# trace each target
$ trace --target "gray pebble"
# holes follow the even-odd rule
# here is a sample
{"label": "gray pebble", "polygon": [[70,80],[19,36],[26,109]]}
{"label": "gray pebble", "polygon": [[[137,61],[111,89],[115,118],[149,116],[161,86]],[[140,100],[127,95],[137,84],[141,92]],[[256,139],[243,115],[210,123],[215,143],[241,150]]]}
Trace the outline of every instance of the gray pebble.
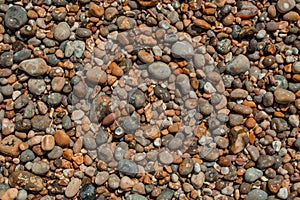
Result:
{"label": "gray pebble", "polygon": [[7,11],[5,15],[5,25],[10,29],[14,29],[12,30],[18,29],[22,26],[26,24],[28,20],[27,16],[27,12],[26,11],[23,7],[14,5],[15,6],[11,6]]}

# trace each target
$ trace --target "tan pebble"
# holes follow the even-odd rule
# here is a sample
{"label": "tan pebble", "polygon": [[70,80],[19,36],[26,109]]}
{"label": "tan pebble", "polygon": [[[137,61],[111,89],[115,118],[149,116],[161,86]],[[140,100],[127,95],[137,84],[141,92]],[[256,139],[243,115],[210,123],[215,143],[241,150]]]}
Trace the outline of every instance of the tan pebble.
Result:
{"label": "tan pebble", "polygon": [[272,5],[268,7],[268,13],[271,18],[275,18],[277,14],[276,11],[276,7],[273,5]]}
{"label": "tan pebble", "polygon": [[104,8],[101,6],[99,6],[93,3],[93,4],[90,5],[89,9],[89,13],[93,16],[97,17],[101,17],[104,13]]}
{"label": "tan pebble", "polygon": [[54,137],[56,144],[62,147],[68,147],[70,144],[70,137],[62,130],[57,130],[54,135]]}
{"label": "tan pebble", "polygon": [[114,122],[115,118],[115,114],[113,113],[108,114],[104,119],[103,118],[102,125],[106,126],[110,125]]}
{"label": "tan pebble", "polygon": [[287,13],[283,16],[284,21],[285,20],[290,21],[298,21],[300,19],[300,15],[296,12],[295,11],[291,11]]}
{"label": "tan pebble", "polygon": [[29,10],[27,13],[27,16],[32,19],[37,19],[38,18],[38,14],[33,10]]}
{"label": "tan pebble", "polygon": [[41,143],[41,148],[45,151],[49,151],[53,149],[55,145],[55,140],[53,136],[51,135],[46,135],[44,136],[43,137]]}
{"label": "tan pebble", "polygon": [[111,71],[112,75],[119,77],[123,76],[124,72],[123,71],[119,66],[120,65],[117,65],[114,61],[110,66]]}
{"label": "tan pebble", "polygon": [[211,27],[211,25],[209,23],[202,19],[196,19],[192,22],[194,22],[195,26],[202,27],[200,28],[206,29],[210,29]]}

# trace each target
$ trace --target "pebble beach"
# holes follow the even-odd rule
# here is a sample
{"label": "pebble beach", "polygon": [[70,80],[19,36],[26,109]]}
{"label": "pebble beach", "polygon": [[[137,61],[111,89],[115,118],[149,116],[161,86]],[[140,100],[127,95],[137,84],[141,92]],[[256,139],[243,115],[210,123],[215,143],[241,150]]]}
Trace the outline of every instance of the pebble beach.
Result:
{"label": "pebble beach", "polygon": [[102,200],[300,200],[300,53],[300,0],[72,0],[0,0],[0,200],[64,200],[69,199]]}

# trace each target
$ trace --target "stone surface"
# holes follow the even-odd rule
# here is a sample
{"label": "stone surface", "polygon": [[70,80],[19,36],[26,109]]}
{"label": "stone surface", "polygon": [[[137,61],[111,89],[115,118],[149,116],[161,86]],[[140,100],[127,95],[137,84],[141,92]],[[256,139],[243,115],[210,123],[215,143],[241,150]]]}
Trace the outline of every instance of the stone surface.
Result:
{"label": "stone surface", "polygon": [[45,61],[44,59],[38,58],[34,58],[36,59],[31,59],[22,61],[19,65],[19,69],[20,69],[24,71],[30,75],[33,76],[40,76],[45,74],[48,70],[48,66]]}
{"label": "stone surface", "polygon": [[26,171],[16,171],[12,173],[11,173],[8,180],[9,180],[9,182],[10,186],[19,188],[23,188],[26,190],[34,192],[38,192],[42,190],[44,186],[43,187],[43,182],[42,178],[31,173]]}
{"label": "stone surface", "polygon": [[19,145],[23,142],[20,139],[13,135],[10,135],[4,138],[0,141],[0,152],[7,155],[15,157],[19,155]]}
{"label": "stone surface", "polygon": [[75,196],[79,190],[81,185],[81,180],[77,178],[73,178],[69,183],[67,187],[66,186],[65,195],[66,197],[71,198]]}
{"label": "stone surface", "polygon": [[63,41],[69,38],[71,34],[70,27],[68,24],[69,23],[64,22],[60,22],[55,28],[54,32],[54,36],[56,40],[61,41]]}
{"label": "stone surface", "polygon": [[235,75],[243,73],[250,70],[250,64],[249,60],[246,56],[242,55],[239,55],[232,60],[232,61],[227,64],[226,69],[231,75]]}
{"label": "stone surface", "polygon": [[156,62],[148,66],[148,71],[150,74],[151,78],[158,80],[162,80],[166,79],[171,75],[171,71],[169,66],[166,64],[162,62]]}

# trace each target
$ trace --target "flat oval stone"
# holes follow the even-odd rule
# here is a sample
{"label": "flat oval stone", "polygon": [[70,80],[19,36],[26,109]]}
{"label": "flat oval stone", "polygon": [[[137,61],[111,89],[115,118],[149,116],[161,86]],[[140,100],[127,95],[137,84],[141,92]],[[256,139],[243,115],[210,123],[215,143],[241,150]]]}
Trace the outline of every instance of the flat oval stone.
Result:
{"label": "flat oval stone", "polygon": [[81,180],[77,178],[73,178],[66,188],[65,192],[65,196],[69,198],[70,198],[74,197],[79,190],[81,185]]}
{"label": "flat oval stone", "polygon": [[163,80],[167,78],[171,75],[171,71],[169,66],[166,64],[162,62],[156,62],[152,64],[148,67],[148,71],[153,79]]}
{"label": "flat oval stone", "polygon": [[274,94],[275,98],[275,101],[280,104],[286,104],[294,102],[296,99],[296,97],[294,93],[290,91],[285,89],[280,88],[276,90],[275,90]]}

